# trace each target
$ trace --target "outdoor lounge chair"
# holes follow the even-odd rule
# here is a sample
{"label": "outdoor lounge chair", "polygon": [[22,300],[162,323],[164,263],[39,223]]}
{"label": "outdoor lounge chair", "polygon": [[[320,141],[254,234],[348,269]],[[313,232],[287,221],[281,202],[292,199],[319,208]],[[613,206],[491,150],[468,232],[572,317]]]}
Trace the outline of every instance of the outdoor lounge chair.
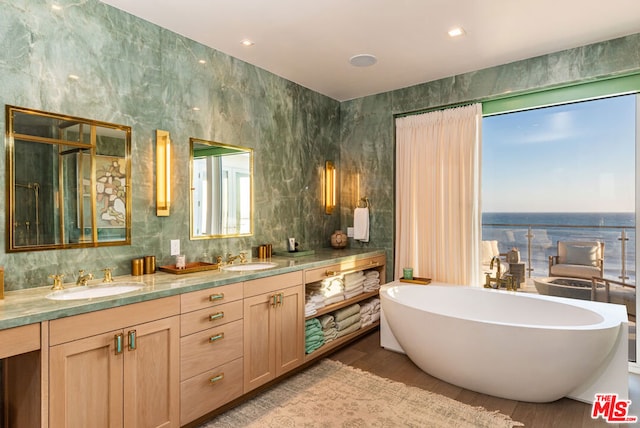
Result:
{"label": "outdoor lounge chair", "polygon": [[549,256],[549,277],[565,277],[590,279],[593,277],[603,278],[603,272],[604,242],[595,241],[557,241],[557,256]]}

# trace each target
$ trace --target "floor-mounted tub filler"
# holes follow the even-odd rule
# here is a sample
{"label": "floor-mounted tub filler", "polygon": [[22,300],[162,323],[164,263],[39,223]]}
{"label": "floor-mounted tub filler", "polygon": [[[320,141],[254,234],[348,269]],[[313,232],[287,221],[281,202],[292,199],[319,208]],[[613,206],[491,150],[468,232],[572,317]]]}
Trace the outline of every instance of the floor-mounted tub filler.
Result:
{"label": "floor-mounted tub filler", "polygon": [[628,400],[628,321],[625,306],[619,305],[523,293],[433,283],[427,286],[393,282],[382,287],[380,294],[383,319],[381,325],[381,346],[404,353],[422,370],[442,380],[473,391],[514,400],[533,402],[550,402],[565,396],[591,404],[599,393],[616,393],[621,400]]}

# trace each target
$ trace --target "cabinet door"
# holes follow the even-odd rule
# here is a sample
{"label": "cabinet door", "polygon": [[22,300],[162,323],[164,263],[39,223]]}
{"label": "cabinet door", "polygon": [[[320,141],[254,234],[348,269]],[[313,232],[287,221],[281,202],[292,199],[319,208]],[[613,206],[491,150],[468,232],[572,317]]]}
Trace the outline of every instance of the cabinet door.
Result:
{"label": "cabinet door", "polygon": [[244,299],[244,389],[245,393],[275,378],[276,374],[275,343],[275,293],[268,293]]}
{"label": "cabinet door", "polygon": [[125,329],[124,374],[124,424],[125,428],[179,427],[179,316],[174,316]]}
{"label": "cabinet door", "polygon": [[281,291],[281,303],[276,306],[276,338],[275,342],[276,348],[276,375],[278,376],[300,365],[304,360],[304,332],[305,320],[304,313],[305,297],[302,286],[296,286]]}
{"label": "cabinet door", "polygon": [[123,353],[116,354],[115,338],[122,331],[114,331],[50,347],[50,426],[72,428],[109,428],[122,427],[123,397]]}

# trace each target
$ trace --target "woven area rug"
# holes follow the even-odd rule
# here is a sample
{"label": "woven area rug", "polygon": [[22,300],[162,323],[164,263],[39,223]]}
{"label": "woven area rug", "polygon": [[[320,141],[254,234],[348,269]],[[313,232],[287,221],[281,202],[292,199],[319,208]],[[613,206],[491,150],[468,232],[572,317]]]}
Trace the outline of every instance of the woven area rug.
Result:
{"label": "woven area rug", "polygon": [[332,360],[324,359],[312,367],[264,392],[253,399],[227,412],[204,424],[199,428],[230,427],[316,428],[342,427],[346,428],[367,427],[461,427],[509,428],[523,425],[511,420],[508,416],[478,407],[473,407],[443,396],[373,375]]}

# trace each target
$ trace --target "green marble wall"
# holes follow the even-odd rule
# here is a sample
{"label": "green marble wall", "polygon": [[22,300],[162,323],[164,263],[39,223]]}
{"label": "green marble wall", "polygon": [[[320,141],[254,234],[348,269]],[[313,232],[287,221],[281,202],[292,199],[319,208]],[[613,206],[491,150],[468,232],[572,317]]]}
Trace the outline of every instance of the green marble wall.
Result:
{"label": "green marble wall", "polygon": [[393,270],[394,232],[394,158],[395,154],[394,133],[394,115],[472,101],[484,100],[511,94],[521,93],[591,80],[597,78],[640,72],[640,33],[630,36],[451,77],[394,91],[341,103],[340,115],[341,163],[344,182],[341,203],[341,213],[342,225],[351,224],[353,220],[353,207],[355,202],[353,180],[348,178],[360,173],[360,196],[369,196],[372,206],[371,215],[370,247],[386,249],[389,266],[387,273],[388,280],[392,278]]}
{"label": "green marble wall", "polygon": [[[170,263],[169,240],[178,238],[188,259],[197,259],[205,250],[210,254],[234,253],[268,241],[281,248],[287,236],[294,236],[307,248],[327,246],[332,230],[351,226],[358,182],[361,194],[371,200],[371,242],[366,246],[385,249],[392,266],[394,226],[394,114],[543,88],[601,77],[640,71],[640,34],[401,89],[341,103],[93,0],[62,0],[60,11],[54,11],[46,0],[0,0],[0,104],[9,104],[130,125],[133,130],[133,211],[132,246],[128,246],[7,254],[0,248],[0,264],[5,266],[6,287],[10,290],[45,285],[49,273],[65,273],[70,280],[79,268],[95,272],[104,267],[117,266],[116,274],[129,274],[131,258],[154,253],[161,263]],[[189,136],[249,147],[255,149],[255,237],[189,241],[188,146]],[[154,186],[154,137],[156,128],[171,131],[174,148],[172,216],[165,218],[155,217]],[[321,205],[320,170],[327,159],[336,161],[341,176],[340,207],[332,216],[325,215]],[[5,156],[0,157],[0,189],[5,189]],[[0,223],[5,225],[5,209],[0,209]],[[76,81],[68,79],[70,72],[81,77]],[[0,132],[5,132],[5,122],[0,120]]]}
{"label": "green marble wall", "polygon": [[[64,273],[68,282],[76,277],[78,268],[90,271],[101,277],[100,268],[116,266],[115,274],[130,274],[130,259],[150,254],[157,255],[159,264],[170,264],[169,248],[171,239],[180,239],[183,253],[192,261],[205,251],[213,255],[244,250],[269,241],[277,248],[284,248],[286,237],[293,236],[307,248],[327,246],[330,233],[339,226],[339,214],[325,216],[321,202],[320,176],[325,159],[339,160],[339,103],[286,80],[94,0],[61,0],[62,11],[51,10],[51,2],[43,0],[0,0],[0,104],[15,105],[132,126],[133,166],[133,209],[132,246],[124,246],[8,254],[0,249],[0,265],[5,265],[5,283],[8,290],[40,286],[49,283],[48,273]],[[253,148],[255,153],[254,237],[189,241],[189,190],[188,166],[189,136]],[[160,218],[155,215],[155,129],[170,130],[173,143],[172,212],[170,217]],[[6,159],[0,156],[0,200],[4,201]],[[5,241],[5,208],[0,209],[1,241]],[[0,121],[0,132],[5,133],[5,119]],[[80,76],[79,80],[68,79],[69,73]]]}

